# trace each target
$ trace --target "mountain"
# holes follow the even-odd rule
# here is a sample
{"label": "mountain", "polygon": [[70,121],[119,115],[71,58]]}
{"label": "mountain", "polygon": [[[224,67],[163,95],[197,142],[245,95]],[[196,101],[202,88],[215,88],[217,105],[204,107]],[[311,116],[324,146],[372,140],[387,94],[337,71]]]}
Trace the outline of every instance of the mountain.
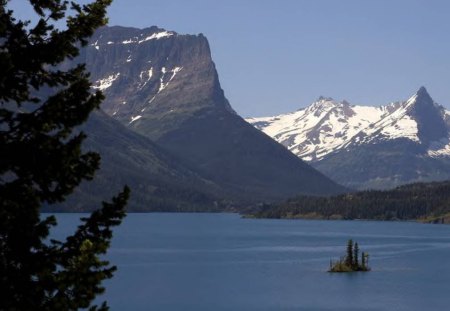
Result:
{"label": "mountain", "polygon": [[81,58],[87,65],[94,83],[94,88],[104,91],[107,96],[102,108],[106,113],[124,124],[153,139],[157,139],[174,129],[197,112],[209,108],[225,109],[234,114],[219,85],[218,77],[214,64],[211,59],[208,41],[203,35],[181,35],[154,26],[146,29],[127,28],[115,26],[102,28],[94,34],[88,47],[82,51]]}
{"label": "mountain", "polygon": [[88,136],[83,146],[86,151],[98,152],[101,156],[101,164],[92,181],[84,181],[64,204],[46,206],[46,211],[89,211],[98,208],[101,200],[109,200],[122,189],[126,183],[132,190],[132,195],[128,204],[128,209],[132,211],[214,211],[219,209],[223,195],[219,187],[212,182],[203,178],[186,166],[181,161],[162,149],[149,139],[127,128],[101,111],[95,111],[81,128]]}
{"label": "mountain", "polygon": [[128,28],[115,26],[102,28],[97,31],[76,61],[86,63],[95,88],[103,91],[107,97],[102,106],[103,111],[130,129],[146,137],[184,163],[200,176],[220,186],[227,197],[236,200],[251,201],[280,199],[301,193],[328,195],[346,190],[311,167],[264,134],[254,128],[233,111],[221,88],[207,39],[202,35],[182,35],[153,26],[145,29]]}
{"label": "mountain", "polygon": [[310,106],[292,113],[266,118],[250,118],[246,120],[285,146],[295,154],[338,182],[349,187],[362,189],[371,188],[382,189],[413,182],[450,179],[450,112],[434,102],[425,88],[421,87],[417,92],[406,101],[392,103],[382,107],[354,106],[345,101],[337,102],[330,98],[321,97]]}

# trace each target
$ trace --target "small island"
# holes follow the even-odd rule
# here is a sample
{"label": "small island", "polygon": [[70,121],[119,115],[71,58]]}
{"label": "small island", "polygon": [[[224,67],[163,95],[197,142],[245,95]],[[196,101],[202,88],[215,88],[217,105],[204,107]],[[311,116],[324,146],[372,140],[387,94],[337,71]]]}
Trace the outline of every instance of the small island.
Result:
{"label": "small island", "polygon": [[347,253],[345,257],[341,257],[339,261],[333,262],[335,261],[330,260],[330,267],[328,272],[359,272],[357,271],[366,272],[371,270],[368,264],[369,254],[364,252],[361,253],[361,260],[359,260],[359,247],[357,242],[353,243],[353,240],[350,239],[347,244]]}

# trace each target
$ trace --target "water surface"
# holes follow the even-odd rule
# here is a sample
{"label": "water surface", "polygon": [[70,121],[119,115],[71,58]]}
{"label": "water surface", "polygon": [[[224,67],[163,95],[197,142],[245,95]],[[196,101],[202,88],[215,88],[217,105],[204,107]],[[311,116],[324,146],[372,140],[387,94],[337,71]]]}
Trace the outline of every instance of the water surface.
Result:
{"label": "water surface", "polygon": [[[153,213],[149,214],[129,214],[121,227],[117,229],[108,257],[119,269],[113,279],[106,282],[107,292],[103,298],[108,300],[112,310],[306,310],[311,311],[346,310],[448,310],[450,302],[450,226],[397,222],[340,221],[266,220],[242,219],[237,214],[174,214]],[[369,263],[373,270],[369,273],[331,274],[326,272],[330,259],[344,255],[348,238],[357,239],[361,250],[370,253]],[[60,214],[57,235],[67,234],[77,223],[80,214]]]}

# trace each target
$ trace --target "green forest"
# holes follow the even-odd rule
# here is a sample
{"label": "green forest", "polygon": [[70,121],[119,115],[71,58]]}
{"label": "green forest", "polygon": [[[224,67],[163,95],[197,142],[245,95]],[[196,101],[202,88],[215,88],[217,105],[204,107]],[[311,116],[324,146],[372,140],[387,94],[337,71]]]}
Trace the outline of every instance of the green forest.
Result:
{"label": "green forest", "polygon": [[246,217],[267,218],[333,219],[353,220],[357,219],[386,220],[404,220],[437,223],[450,223],[450,181],[445,182],[419,183],[406,185],[398,187],[392,190],[382,191],[364,191],[329,197],[299,196],[278,204],[264,204],[248,211]]}

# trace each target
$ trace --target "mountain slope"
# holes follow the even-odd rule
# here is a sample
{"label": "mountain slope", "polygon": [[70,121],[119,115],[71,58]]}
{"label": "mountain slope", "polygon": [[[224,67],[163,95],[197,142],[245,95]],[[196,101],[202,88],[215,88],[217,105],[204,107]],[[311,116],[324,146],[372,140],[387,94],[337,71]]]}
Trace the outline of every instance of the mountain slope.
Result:
{"label": "mountain slope", "polygon": [[181,35],[154,27],[143,29],[116,27],[104,27],[95,34],[87,47],[80,56],[79,61],[86,62],[95,87],[104,91],[107,96],[102,108],[105,112],[133,130],[149,138],[196,169],[200,174],[217,183],[234,197],[244,200],[264,200],[279,199],[300,193],[317,194],[330,194],[346,190],[341,187],[291,154],[284,148],[249,125],[235,113],[224,96],[211,55],[208,42],[204,36]]}
{"label": "mountain slope", "polygon": [[282,146],[270,140],[247,124],[237,115],[224,112],[210,111],[191,119],[183,124],[181,128],[163,136],[159,142],[169,150],[173,152],[183,151],[183,156],[198,167],[203,174],[231,191],[240,198],[275,199],[288,197],[300,193],[306,193],[319,195],[339,192],[343,190],[325,177],[290,153]]}
{"label": "mountain slope", "polygon": [[450,113],[432,100],[424,87],[406,101],[379,107],[353,106],[346,102],[336,102],[329,98],[321,98],[309,107],[289,114],[265,118],[250,118],[246,120],[290,149],[293,153],[307,161],[324,173],[346,186],[360,188],[387,188],[416,181],[444,180],[450,178]]}
{"label": "mountain slope", "polygon": [[125,127],[101,111],[92,112],[89,120],[81,129],[89,135],[83,147],[87,150],[98,152],[101,156],[101,165],[95,176],[94,180],[83,182],[73,195],[63,205],[47,206],[47,211],[61,210],[80,211],[86,211],[98,208],[101,200],[108,200],[122,189],[126,183],[133,192],[128,205],[128,211],[181,211],[214,210],[219,197],[220,191],[219,187],[212,182],[203,178],[191,170],[180,161],[163,150],[150,140]]}

